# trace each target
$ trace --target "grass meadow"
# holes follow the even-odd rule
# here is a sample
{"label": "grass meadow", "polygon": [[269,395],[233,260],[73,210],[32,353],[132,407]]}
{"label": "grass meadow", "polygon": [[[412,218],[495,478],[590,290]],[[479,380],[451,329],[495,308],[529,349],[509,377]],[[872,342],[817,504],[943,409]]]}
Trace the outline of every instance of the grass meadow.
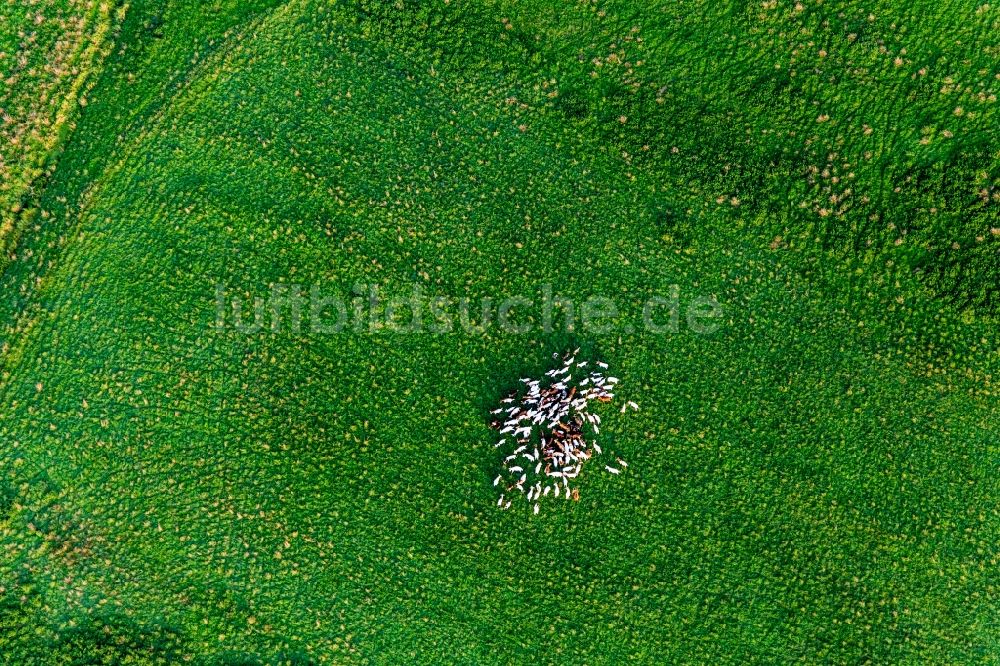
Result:
{"label": "grass meadow", "polygon": [[[40,2],[0,4],[1,205],[0,333],[0,662],[14,664],[890,664],[994,664],[1000,661],[1000,462],[996,324],[1000,306],[1000,8],[988,4],[892,0],[727,2],[460,0],[426,2],[223,1]],[[579,497],[532,515],[526,506],[499,512],[491,482],[499,465],[488,413],[519,379],[549,369],[553,355],[576,347],[609,364],[638,413],[603,409],[602,437],[631,463],[620,477],[585,471]],[[248,332],[218,322],[217,295],[248,305],[277,287],[320,285],[353,303],[375,284],[383,295],[533,301],[517,311],[524,330],[403,331],[366,324],[332,333],[288,326]],[[598,332],[557,309],[548,328],[538,305],[546,284],[566,300],[611,299],[618,310]],[[640,324],[646,302],[677,293],[681,323],[657,332]],[[697,299],[717,301],[722,311],[711,330],[697,330],[685,316]]]}

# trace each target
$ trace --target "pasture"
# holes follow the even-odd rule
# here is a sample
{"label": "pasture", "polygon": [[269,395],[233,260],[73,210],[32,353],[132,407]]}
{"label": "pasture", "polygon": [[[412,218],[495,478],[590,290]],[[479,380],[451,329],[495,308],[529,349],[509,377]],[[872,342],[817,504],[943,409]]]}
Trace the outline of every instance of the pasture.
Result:
{"label": "pasture", "polygon": [[[89,7],[107,32],[107,56],[87,60],[95,70],[71,131],[42,177],[26,156],[0,195],[15,228],[0,273],[0,654],[11,664],[617,663],[996,663],[1000,518],[996,329],[1000,194],[998,115],[1000,9],[986,5],[878,0],[741,3],[507,0],[432,2],[137,1]],[[579,498],[534,516],[527,505],[498,512],[492,481],[499,467],[489,412],[523,376],[539,376],[574,346],[608,363],[622,380],[616,394],[641,406],[635,413],[600,407],[602,437],[630,463],[620,476],[585,472]],[[276,286],[340,294],[352,309],[377,286],[382,299],[360,324],[335,332],[286,325],[239,331],[230,305],[270,297]],[[369,323],[390,298],[409,296],[417,285],[426,296],[477,303],[520,297],[518,333],[498,325],[415,331]],[[545,286],[568,302],[606,296],[618,309],[600,329],[543,320]],[[655,331],[642,323],[647,302],[677,294],[680,325]],[[696,329],[685,314],[698,299],[712,299],[722,310],[711,331]],[[0,34],[7,52],[34,19],[8,5]],[[20,82],[6,96],[31,98]]]}

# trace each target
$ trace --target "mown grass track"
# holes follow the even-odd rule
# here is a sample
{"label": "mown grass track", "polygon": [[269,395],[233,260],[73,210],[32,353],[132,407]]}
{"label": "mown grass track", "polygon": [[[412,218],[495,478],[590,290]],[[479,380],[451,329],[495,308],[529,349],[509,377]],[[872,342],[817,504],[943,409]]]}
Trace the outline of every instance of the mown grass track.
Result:
{"label": "mown grass track", "polygon": [[[121,45],[40,203],[56,221],[32,234],[5,279],[0,437],[4,443],[3,646],[24,663],[69,663],[80,656],[141,663],[187,658],[202,662],[564,663],[805,661],[990,662],[996,655],[997,456],[993,334],[930,294],[907,273],[883,272],[884,260],[786,241],[769,247],[774,223],[801,223],[734,113],[764,108],[742,103],[745,82],[680,46],[671,62],[701,88],[689,101],[676,89],[669,105],[684,115],[649,112],[640,98],[577,84],[574,111],[566,115],[541,84],[580,62],[569,47],[588,48],[602,33],[550,38],[564,20],[600,32],[644,17],[614,15],[604,25],[530,7],[468,6],[442,30],[411,9],[331,8],[319,3],[221,7],[214,15],[178,2],[164,11],[138,4],[126,22]],[[615,367],[644,410],[607,428],[633,466],[623,479],[589,478],[581,502],[539,520],[492,511],[486,410],[516,378],[577,341],[590,345]],[[373,281],[400,293],[417,280],[436,293],[471,296],[527,293],[550,281],[568,296],[615,294],[627,315],[605,336],[247,335],[212,330],[215,283],[251,296],[275,282],[320,281],[345,289]],[[677,283],[686,294],[714,293],[726,308],[725,326],[712,336],[635,334],[626,330],[645,297]],[[816,73],[770,119],[790,132],[817,126],[816,117],[793,106],[823,93]],[[724,42],[724,26],[757,14],[726,10],[694,21],[693,35]],[[781,152],[809,164],[809,151],[787,137]],[[650,41],[671,45],[667,22]],[[885,146],[887,164],[906,165]],[[504,34],[524,32],[510,48]]]}
{"label": "mown grass track", "polygon": [[20,233],[39,215],[34,205],[47,177],[52,174],[61,147],[74,128],[79,108],[86,104],[86,94],[94,82],[94,73],[99,70],[123,13],[116,3],[88,3],[75,0],[55,0],[23,4],[7,3],[0,11],[0,74],[3,86],[0,90],[0,242],[0,270],[5,268]]}

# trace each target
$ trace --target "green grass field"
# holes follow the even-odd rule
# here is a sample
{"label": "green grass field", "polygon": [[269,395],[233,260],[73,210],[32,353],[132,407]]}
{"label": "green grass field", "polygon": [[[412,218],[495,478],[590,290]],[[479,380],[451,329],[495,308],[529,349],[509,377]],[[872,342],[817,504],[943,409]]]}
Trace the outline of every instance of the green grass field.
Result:
{"label": "green grass field", "polygon": [[21,232],[33,222],[34,214],[23,205],[36,197],[55,168],[59,150],[74,128],[78,110],[85,105],[94,77],[108,51],[112,31],[122,19],[122,10],[109,3],[84,2],[80,0],[42,0],[23,4],[10,1],[0,7],[0,73],[4,76],[0,93],[0,257],[0,271],[4,268]]}
{"label": "green grass field", "polygon": [[[357,2],[134,0],[130,5],[46,2],[46,10],[102,17],[104,50],[85,62],[86,106],[68,78],[36,101],[22,80],[0,95],[74,120],[39,125],[36,152],[4,162],[0,281],[0,664],[671,664],[675,663],[1000,664],[1000,420],[996,323],[1000,308],[1000,7],[974,3],[880,0],[737,3],[519,0]],[[602,436],[631,463],[620,477],[585,471],[579,498],[532,515],[527,506],[498,512],[492,481],[499,463],[488,413],[521,377],[548,369],[553,354],[578,346],[610,364],[638,413],[603,410]],[[451,298],[537,298],[546,284],[577,303],[601,294],[621,308],[606,330],[542,330],[534,313],[531,332],[445,332],[241,330],[216,326],[216,289],[245,304],[279,285],[319,285],[349,296],[377,283],[384,296],[424,293]],[[718,330],[653,332],[638,326],[646,299],[676,290],[683,305],[712,296],[723,308]],[[33,13],[12,3],[0,8],[0,79],[35,24]]]}

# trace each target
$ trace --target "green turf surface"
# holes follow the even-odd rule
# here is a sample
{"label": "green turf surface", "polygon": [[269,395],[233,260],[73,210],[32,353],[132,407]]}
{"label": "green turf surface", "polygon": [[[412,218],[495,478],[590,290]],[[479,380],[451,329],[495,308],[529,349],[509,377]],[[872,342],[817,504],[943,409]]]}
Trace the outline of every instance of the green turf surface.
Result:
{"label": "green turf surface", "polygon": [[[0,654],[10,663],[773,663],[997,663],[998,471],[994,289],[997,255],[996,9],[925,3],[713,4],[396,3],[138,2],[130,6],[115,47],[49,182],[34,203],[40,215],[0,280],[0,530]],[[580,344],[610,363],[638,414],[604,410],[606,440],[632,464],[620,478],[590,472],[581,482],[581,498],[532,517],[527,509],[497,512],[491,482],[498,465],[487,413],[519,377],[546,369],[552,354]],[[454,297],[536,296],[546,283],[567,297],[611,296],[623,311],[609,332],[442,334],[241,332],[214,327],[216,284],[242,300],[267,294],[274,283],[321,285],[343,293],[376,282],[387,295],[408,293],[415,282],[430,294]],[[716,333],[631,330],[649,296],[668,294],[674,284],[683,302],[712,294],[725,310]]]}
{"label": "green turf surface", "polygon": [[29,3],[7,2],[0,6],[0,189],[0,269],[4,268],[21,232],[32,224],[37,212],[32,206],[55,167],[59,150],[74,128],[79,108],[86,105],[88,93],[113,40],[115,30],[124,15],[117,3],[82,2],[78,0],[42,0]]}

